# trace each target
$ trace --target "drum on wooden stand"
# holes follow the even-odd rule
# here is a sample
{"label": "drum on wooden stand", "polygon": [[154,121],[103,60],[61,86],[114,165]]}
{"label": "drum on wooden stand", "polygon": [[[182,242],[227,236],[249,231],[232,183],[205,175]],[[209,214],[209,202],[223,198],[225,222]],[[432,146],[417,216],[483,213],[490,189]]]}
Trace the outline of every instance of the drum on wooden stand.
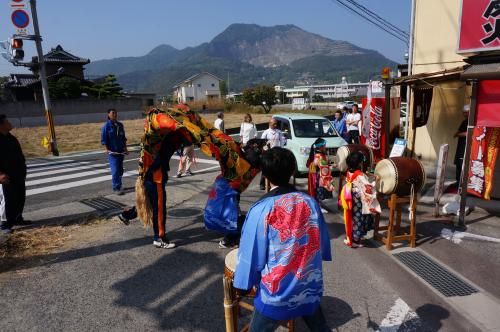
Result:
{"label": "drum on wooden stand", "polygon": [[384,159],[377,163],[375,170],[375,175],[377,176],[376,189],[378,192],[387,195],[392,194],[396,194],[400,197],[409,196],[412,192],[412,185],[415,194],[421,190],[426,180],[426,175],[423,165],[416,159],[404,157],[394,157],[392,158]]}
{"label": "drum on wooden stand", "polygon": [[365,172],[372,169],[374,164],[374,157],[373,152],[371,148],[365,145],[361,144],[349,144],[338,148],[336,156],[336,162],[338,169],[342,172],[346,172],[348,169],[347,165],[346,160],[349,154],[353,152],[361,152],[365,157],[365,161],[363,165],[362,171]]}
{"label": "drum on wooden stand", "polygon": [[[238,328],[238,323],[239,307],[251,311],[255,310],[254,309],[253,305],[247,303],[241,300],[245,297],[255,298],[256,294],[256,290],[254,287],[248,294],[242,295],[235,289],[233,284],[235,271],[238,261],[238,249],[233,249],[225,256],[225,263],[223,283],[224,291],[224,308],[225,314],[226,332],[236,332]],[[281,323],[287,327],[289,332],[294,332],[294,320],[292,319]],[[241,331],[247,331],[249,327],[248,323]]]}

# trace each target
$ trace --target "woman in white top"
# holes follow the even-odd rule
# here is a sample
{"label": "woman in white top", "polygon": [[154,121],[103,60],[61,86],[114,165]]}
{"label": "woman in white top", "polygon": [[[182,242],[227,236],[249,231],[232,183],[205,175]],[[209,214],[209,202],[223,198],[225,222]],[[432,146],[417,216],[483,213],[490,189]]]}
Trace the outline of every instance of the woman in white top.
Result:
{"label": "woman in white top", "polygon": [[240,127],[240,139],[244,146],[245,145],[246,145],[249,140],[257,137],[257,132],[255,124],[253,123],[251,115],[247,113],[244,118],[244,120]]}

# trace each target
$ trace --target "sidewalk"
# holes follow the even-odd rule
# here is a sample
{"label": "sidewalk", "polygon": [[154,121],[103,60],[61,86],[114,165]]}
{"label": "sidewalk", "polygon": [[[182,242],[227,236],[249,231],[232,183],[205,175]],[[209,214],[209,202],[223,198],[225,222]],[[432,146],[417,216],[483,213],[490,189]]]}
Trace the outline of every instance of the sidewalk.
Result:
{"label": "sidewalk", "polygon": [[[500,206],[497,202],[480,202],[474,198],[468,201],[468,205],[475,207],[466,218],[466,231],[459,231],[455,229],[453,222],[457,217],[434,217],[433,179],[425,187],[424,194],[420,197],[417,209],[417,245],[415,249],[409,248],[406,243],[396,244],[391,252],[387,251],[379,242],[373,240],[369,241],[380,246],[388,255],[393,256],[399,252],[418,251],[424,253],[436,262],[456,275],[461,279],[477,288],[479,292],[470,296],[443,298],[460,313],[474,321],[484,330],[500,330],[500,319],[497,314],[500,310],[500,286],[497,281],[500,274],[500,218],[498,213]],[[338,218],[342,220],[342,213],[338,208],[336,195],[334,198],[325,201],[321,204]],[[446,194],[441,198],[440,207],[455,199],[455,194]],[[403,224],[405,230],[409,228],[407,221],[408,215],[403,207]],[[381,223],[385,224],[388,219],[388,210],[383,208]],[[424,283],[426,282],[411,271],[407,269],[409,273]],[[490,207],[488,211],[480,206]],[[367,236],[370,240],[372,236],[370,232]]]}

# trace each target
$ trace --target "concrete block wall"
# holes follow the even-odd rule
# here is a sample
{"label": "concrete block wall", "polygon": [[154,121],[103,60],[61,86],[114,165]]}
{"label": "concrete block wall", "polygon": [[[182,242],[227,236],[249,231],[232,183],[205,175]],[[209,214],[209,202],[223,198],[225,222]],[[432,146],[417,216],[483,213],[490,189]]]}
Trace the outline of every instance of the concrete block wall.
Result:
{"label": "concrete block wall", "polygon": [[[120,120],[131,119],[138,119],[143,117],[141,110],[143,104],[141,99],[137,98],[123,98],[125,99],[105,100],[87,100],[83,99],[52,101],[52,107],[53,117],[56,125],[102,122],[106,120],[106,113],[109,108],[114,108],[118,111]],[[43,103],[31,101],[21,101],[5,103],[0,102],[0,114],[6,114],[12,124],[16,127],[25,127],[44,126],[46,122]]]}

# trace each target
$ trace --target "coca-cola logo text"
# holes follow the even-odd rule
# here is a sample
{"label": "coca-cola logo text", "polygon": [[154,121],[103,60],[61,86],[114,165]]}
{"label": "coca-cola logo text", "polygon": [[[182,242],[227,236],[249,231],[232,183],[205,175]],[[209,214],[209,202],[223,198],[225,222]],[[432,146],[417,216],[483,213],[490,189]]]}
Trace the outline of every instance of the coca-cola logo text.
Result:
{"label": "coca-cola logo text", "polygon": [[382,129],[383,113],[382,107],[378,106],[370,107],[370,126],[368,138],[370,147],[375,150],[381,150],[381,133]]}

